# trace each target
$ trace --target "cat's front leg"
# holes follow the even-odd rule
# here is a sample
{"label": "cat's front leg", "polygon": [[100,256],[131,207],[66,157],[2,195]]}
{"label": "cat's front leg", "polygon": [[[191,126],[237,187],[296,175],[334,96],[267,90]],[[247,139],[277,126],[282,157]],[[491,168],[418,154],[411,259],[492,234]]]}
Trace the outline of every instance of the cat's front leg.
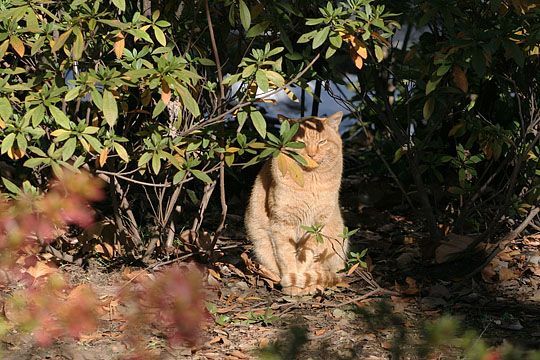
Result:
{"label": "cat's front leg", "polygon": [[279,269],[281,279],[280,284],[285,292],[288,293],[286,289],[293,288],[297,288],[302,286],[301,276],[299,276],[299,265],[297,255],[296,239],[297,235],[296,226],[281,223],[279,224],[272,224],[271,228],[272,240],[274,247],[276,261]]}

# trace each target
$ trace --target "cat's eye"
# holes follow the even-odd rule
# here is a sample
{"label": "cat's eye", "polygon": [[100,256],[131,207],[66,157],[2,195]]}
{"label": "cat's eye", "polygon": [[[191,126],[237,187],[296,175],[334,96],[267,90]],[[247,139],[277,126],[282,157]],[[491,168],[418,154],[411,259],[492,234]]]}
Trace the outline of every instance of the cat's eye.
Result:
{"label": "cat's eye", "polygon": [[323,145],[327,143],[327,139],[323,139],[324,140],[320,140],[318,143],[319,145]]}

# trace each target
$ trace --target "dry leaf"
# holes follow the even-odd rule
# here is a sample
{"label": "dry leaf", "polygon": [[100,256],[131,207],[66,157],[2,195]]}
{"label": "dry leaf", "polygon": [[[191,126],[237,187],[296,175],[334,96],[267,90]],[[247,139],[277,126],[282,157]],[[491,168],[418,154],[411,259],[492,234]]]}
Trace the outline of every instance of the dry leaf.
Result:
{"label": "dry leaf", "polygon": [[121,32],[117,34],[113,47],[114,47],[114,52],[117,58],[118,59],[119,59],[123,56],[123,52],[125,47],[125,38],[123,34]]}
{"label": "dry leaf", "polygon": [[308,156],[303,156],[307,163],[307,165],[304,165],[305,168],[312,169],[316,168],[320,165],[317,162],[310,157]]}
{"label": "dry leaf", "polygon": [[37,278],[51,274],[57,272],[58,269],[56,267],[50,266],[46,263],[39,261],[35,264],[35,265],[27,269],[26,272],[27,273],[33,277],[37,279]]}
{"label": "dry leaf", "polygon": [[355,264],[351,267],[347,273],[348,277],[349,276],[357,269],[360,264],[361,263],[357,263]]}
{"label": "dry leaf", "polygon": [[96,252],[103,255],[101,256],[106,259],[110,259],[113,258],[114,254],[114,250],[113,246],[108,243],[104,242],[105,243],[96,244],[94,248],[95,252]]}
{"label": "dry leaf", "polygon": [[453,67],[453,81],[456,86],[457,87],[466,94],[468,91],[468,81],[465,72],[457,65]]}
{"label": "dry leaf", "polygon": [[24,56],[25,52],[25,48],[24,44],[21,39],[16,36],[12,35],[10,38],[10,45],[21,58]]}
{"label": "dry leaf", "polygon": [[363,65],[363,60],[361,56],[357,54],[357,52],[352,49],[351,50],[351,55],[356,67],[359,69],[362,69]]}
{"label": "dry leaf", "polygon": [[105,164],[108,158],[109,148],[105,147],[101,150],[101,151],[99,155],[99,163],[100,167],[103,167]]}
{"label": "dry leaf", "polygon": [[285,154],[281,153],[280,153],[277,158],[278,168],[283,176],[285,176],[287,172],[288,164],[287,157]]}
{"label": "dry leaf", "polygon": [[25,155],[25,151],[23,151],[20,149],[13,147],[12,147],[8,149],[7,153],[10,158],[14,160],[16,160],[20,159]]}
{"label": "dry leaf", "polygon": [[288,169],[290,174],[292,178],[299,186],[303,187],[304,185],[304,181],[303,172],[301,168],[296,162],[296,161],[292,159],[287,156],[286,158],[288,162]]}
{"label": "dry leaf", "polygon": [[513,271],[507,268],[503,267],[502,267],[498,270],[499,280],[501,281],[505,281],[514,279],[518,277],[518,274],[517,274]]}
{"label": "dry leaf", "polygon": [[448,241],[442,241],[435,253],[435,259],[437,263],[443,263],[451,259],[454,255],[459,253],[466,249],[468,246],[474,242],[474,240],[472,237],[450,233],[447,237]]}
{"label": "dry leaf", "polygon": [[494,269],[492,264],[488,264],[481,272],[481,275],[484,281],[488,283],[492,283],[493,281],[493,277],[495,277],[496,273]]}
{"label": "dry leaf", "polygon": [[165,80],[162,79],[161,84],[161,99],[164,103],[166,105],[170,102],[171,96],[171,90],[168,84]]}

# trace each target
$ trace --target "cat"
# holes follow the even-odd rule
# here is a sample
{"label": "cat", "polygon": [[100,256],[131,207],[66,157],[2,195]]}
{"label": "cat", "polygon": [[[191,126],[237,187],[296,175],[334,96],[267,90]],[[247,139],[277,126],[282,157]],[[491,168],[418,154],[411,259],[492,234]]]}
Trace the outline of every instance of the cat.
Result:
{"label": "cat", "polygon": [[[285,294],[294,295],[312,294],[319,288],[334,285],[340,281],[337,272],[345,267],[346,256],[348,248],[348,240],[338,237],[345,227],[339,206],[339,193],[343,164],[342,141],[338,131],[343,113],[338,112],[326,118],[311,117],[298,119],[284,119],[292,123],[299,123],[299,129],[293,139],[304,143],[305,147],[296,151],[305,158],[316,162],[318,166],[302,167],[303,187],[294,181],[289,171],[284,174],[279,170],[277,157],[268,160],[261,169],[255,181],[245,215],[245,225],[248,237],[254,245],[254,252],[259,263],[280,277],[280,284]],[[303,229],[302,226],[322,225],[323,240],[319,241]]]}

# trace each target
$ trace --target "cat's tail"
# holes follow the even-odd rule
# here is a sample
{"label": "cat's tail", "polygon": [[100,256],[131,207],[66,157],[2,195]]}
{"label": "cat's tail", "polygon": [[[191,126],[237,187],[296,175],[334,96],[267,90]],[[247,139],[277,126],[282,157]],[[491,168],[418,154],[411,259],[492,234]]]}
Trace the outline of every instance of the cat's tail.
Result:
{"label": "cat's tail", "polygon": [[288,273],[283,276],[280,283],[283,288],[293,287],[294,288],[303,289],[309,287],[316,286],[327,287],[335,285],[340,282],[340,276],[336,273],[331,271],[325,270],[308,270],[302,273]]}

